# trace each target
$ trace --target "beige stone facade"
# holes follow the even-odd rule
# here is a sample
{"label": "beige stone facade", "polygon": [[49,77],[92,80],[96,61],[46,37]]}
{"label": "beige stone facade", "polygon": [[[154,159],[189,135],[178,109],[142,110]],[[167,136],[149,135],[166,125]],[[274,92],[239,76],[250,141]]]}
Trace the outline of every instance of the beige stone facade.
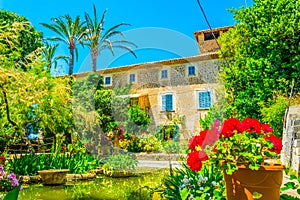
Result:
{"label": "beige stone facade", "polygon": [[[222,62],[218,58],[217,47],[212,43],[216,41],[205,41],[201,39],[207,31],[207,30],[194,33],[200,48],[200,55],[190,57],[159,61],[107,69],[96,71],[104,77],[104,87],[111,89],[123,87],[132,84],[130,97],[140,104],[147,110],[152,119],[151,129],[155,132],[155,128],[159,125],[167,125],[175,117],[179,116],[183,117],[184,126],[180,126],[180,138],[188,138],[200,131],[199,119],[204,117],[209,108],[204,105],[211,105],[216,99],[216,92],[215,88],[217,87],[216,80]],[[173,107],[166,111],[166,103],[163,99],[164,94],[172,97],[171,103]],[[82,73],[75,75],[77,79],[82,79],[89,73]],[[218,31],[222,34],[229,27],[213,30]],[[202,101],[202,93],[206,99]],[[209,45],[206,47],[202,46]]]}

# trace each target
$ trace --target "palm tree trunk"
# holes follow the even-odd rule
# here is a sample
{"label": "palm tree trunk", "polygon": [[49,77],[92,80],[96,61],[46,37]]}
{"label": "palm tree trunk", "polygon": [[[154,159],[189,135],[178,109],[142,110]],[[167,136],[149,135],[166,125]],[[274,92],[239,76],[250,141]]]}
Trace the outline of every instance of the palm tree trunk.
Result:
{"label": "palm tree trunk", "polygon": [[69,75],[72,75],[73,74],[74,62],[74,48],[71,47],[70,50],[70,55],[69,70]]}
{"label": "palm tree trunk", "polygon": [[95,72],[96,72],[97,68],[97,64],[98,50],[97,48],[91,50],[92,65],[92,71]]}

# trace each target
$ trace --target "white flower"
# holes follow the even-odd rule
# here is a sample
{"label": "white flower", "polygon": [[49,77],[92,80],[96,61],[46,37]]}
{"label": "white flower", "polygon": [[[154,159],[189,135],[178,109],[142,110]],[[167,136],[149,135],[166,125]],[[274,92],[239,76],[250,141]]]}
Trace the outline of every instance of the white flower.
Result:
{"label": "white flower", "polygon": [[212,185],[215,186],[218,184],[214,181],[212,181]]}
{"label": "white flower", "polygon": [[202,187],[200,187],[199,190],[202,191],[205,189]]}

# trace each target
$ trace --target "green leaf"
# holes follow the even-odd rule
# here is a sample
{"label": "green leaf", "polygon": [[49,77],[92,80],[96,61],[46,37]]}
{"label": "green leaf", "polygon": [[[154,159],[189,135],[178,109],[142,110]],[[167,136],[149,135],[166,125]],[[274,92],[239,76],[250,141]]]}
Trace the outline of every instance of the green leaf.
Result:
{"label": "green leaf", "polygon": [[255,199],[259,199],[262,198],[263,195],[257,192],[254,192],[253,195],[254,200]]}
{"label": "green leaf", "polygon": [[186,188],[184,188],[180,193],[180,195],[182,200],[186,200],[189,195],[189,190]]}
{"label": "green leaf", "polygon": [[21,186],[19,186],[17,187],[11,191],[5,196],[3,200],[17,200],[18,198],[19,193],[20,189]]}

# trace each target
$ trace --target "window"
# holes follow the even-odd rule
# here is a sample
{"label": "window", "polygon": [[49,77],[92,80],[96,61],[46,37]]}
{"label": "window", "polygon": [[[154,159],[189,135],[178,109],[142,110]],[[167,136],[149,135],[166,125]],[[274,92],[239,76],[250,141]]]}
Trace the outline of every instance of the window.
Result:
{"label": "window", "polygon": [[189,66],[188,69],[188,76],[195,76],[196,74],[195,70],[195,66]]}
{"label": "window", "polygon": [[161,73],[161,79],[167,79],[168,77],[168,70],[162,70]]}
{"label": "window", "polygon": [[174,110],[173,105],[173,94],[165,94],[163,95],[162,96],[162,111],[172,111]]}
{"label": "window", "polygon": [[201,109],[208,109],[212,104],[211,99],[211,95],[209,91],[199,91],[198,94],[198,108]]}
{"label": "window", "polygon": [[130,74],[129,78],[129,82],[132,83],[136,82],[135,81],[135,74]]}
{"label": "window", "polygon": [[111,77],[110,76],[106,76],[105,78],[104,76],[104,84],[107,85],[111,85],[112,84],[111,81]]}
{"label": "window", "polygon": [[[204,33],[204,41],[209,40],[213,40],[215,35],[216,39],[220,36],[220,32],[219,31],[215,31],[215,33],[214,31],[212,35],[212,32],[210,32]],[[214,37],[213,35],[214,33]]]}

